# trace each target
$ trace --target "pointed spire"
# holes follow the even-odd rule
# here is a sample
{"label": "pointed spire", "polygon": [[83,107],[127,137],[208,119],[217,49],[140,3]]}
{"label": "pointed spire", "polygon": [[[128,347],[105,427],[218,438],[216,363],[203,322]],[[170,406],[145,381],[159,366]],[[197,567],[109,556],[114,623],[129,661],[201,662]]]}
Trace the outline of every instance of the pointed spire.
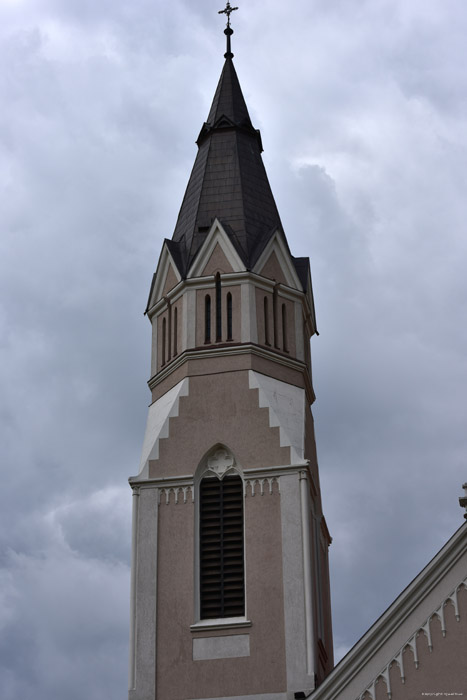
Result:
{"label": "pointed spire", "polygon": [[230,120],[235,126],[253,128],[235,69],[233,62],[229,59],[226,59],[213,100],[207,120],[207,122],[212,128],[221,117],[225,117]]}
{"label": "pointed spire", "polygon": [[230,48],[230,13],[236,9],[227,2],[226,9],[218,12],[227,14],[227,49],[224,65],[207,120],[203,125],[197,140],[199,149],[179,214],[171,244],[178,247],[182,276],[186,275],[215,218],[221,222],[247,268],[251,269],[267,242],[277,229],[282,230],[280,219],[261,156],[262,146],[260,132],[253,127],[232,60],[233,55]]}

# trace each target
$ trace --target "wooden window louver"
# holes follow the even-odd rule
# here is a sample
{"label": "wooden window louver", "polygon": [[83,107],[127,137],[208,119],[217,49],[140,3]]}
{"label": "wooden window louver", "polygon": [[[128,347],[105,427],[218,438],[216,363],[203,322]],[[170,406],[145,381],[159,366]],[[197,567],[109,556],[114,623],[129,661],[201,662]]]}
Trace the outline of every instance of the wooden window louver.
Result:
{"label": "wooden window louver", "polygon": [[243,520],[243,482],[239,476],[227,476],[223,480],[207,477],[202,480],[200,487],[200,619],[224,618],[245,615],[244,594],[244,543]]}

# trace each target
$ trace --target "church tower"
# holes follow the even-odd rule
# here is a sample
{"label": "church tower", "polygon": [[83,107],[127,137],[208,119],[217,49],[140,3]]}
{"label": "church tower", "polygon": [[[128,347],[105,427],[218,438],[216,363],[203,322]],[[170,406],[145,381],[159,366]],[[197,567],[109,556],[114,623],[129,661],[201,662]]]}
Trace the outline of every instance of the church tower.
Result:
{"label": "church tower", "polygon": [[232,59],[230,13],[234,9],[227,3],[227,54],[211,108],[197,139],[198,151],[171,241],[165,239],[150,291],[146,313],[152,325],[152,362],[149,386],[152,393],[139,473],[129,479],[133,492],[133,526],[129,700],[261,699],[277,700],[306,697],[333,668],[328,562],[329,535],[322,511],[311,405],[314,400],[309,343],[316,331],[309,260],[291,255],[262,160],[261,134],[252,125]]}

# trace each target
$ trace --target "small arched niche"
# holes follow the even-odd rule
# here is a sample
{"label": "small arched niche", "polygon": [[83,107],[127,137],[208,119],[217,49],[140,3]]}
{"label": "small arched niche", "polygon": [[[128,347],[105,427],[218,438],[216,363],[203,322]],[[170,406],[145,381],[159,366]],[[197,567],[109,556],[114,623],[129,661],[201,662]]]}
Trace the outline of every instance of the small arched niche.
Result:
{"label": "small arched niche", "polygon": [[215,476],[220,480],[229,475],[238,475],[242,477],[242,469],[237,460],[233,452],[224,444],[218,443],[211,448],[203,457],[198,466],[195,477],[195,482],[199,483],[202,478],[209,476]]}

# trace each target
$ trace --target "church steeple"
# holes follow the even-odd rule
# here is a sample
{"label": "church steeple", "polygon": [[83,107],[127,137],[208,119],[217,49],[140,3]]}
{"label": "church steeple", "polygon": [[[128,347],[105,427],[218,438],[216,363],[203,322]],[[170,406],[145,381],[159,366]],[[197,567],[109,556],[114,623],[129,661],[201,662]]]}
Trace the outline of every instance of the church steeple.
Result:
{"label": "church steeple", "polygon": [[[172,239],[165,239],[148,300],[147,315],[152,325],[151,388],[152,396],[138,475],[130,478],[134,498],[129,700],[193,700],[307,697],[333,666],[327,551],[330,539],[322,511],[311,404],[314,400],[309,342],[316,329],[308,258],[295,258],[291,255],[262,161],[260,136],[252,124],[233,64],[228,21],[225,63],[209,114],[197,140],[198,151]],[[227,3],[227,18],[234,9]]]}

